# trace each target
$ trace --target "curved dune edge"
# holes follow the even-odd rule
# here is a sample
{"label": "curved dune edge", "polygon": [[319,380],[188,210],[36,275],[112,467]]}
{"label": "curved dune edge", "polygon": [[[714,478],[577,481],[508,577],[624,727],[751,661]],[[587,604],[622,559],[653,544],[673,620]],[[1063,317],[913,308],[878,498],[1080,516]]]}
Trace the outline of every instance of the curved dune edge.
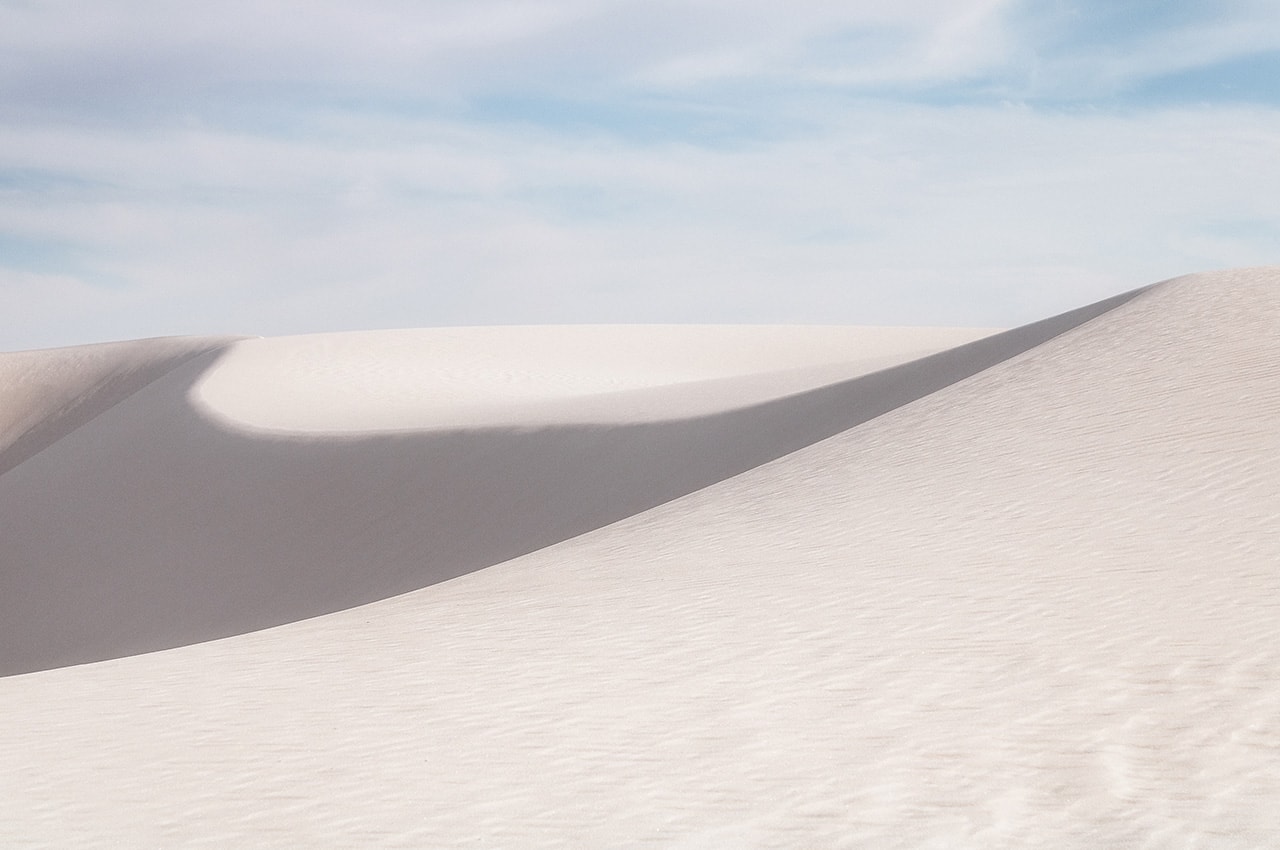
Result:
{"label": "curved dune edge", "polygon": [[12,846],[605,846],[1128,847],[1132,846],[1267,847],[1280,832],[1279,681],[1280,446],[1274,439],[1280,404],[1280,271],[1271,269],[1177,279],[1074,331],[849,431],[625,521],[437,587],[306,622],[160,653],[0,680],[0,710],[21,733],[0,738],[0,759],[20,776],[0,798],[0,843]]}
{"label": "curved dune edge", "polygon": [[489,566],[578,535],[728,478],[900,407],[1040,344],[1133,298],[1132,293],[892,368],[753,406],[684,420],[521,429],[502,428],[321,438],[273,437],[220,427],[186,402],[190,390],[221,354],[198,356],[0,478],[0,535],[11,563],[0,598],[0,673],[13,674],[140,653],[248,632],[387,598]]}
{"label": "curved dune edge", "polygon": [[204,352],[223,349],[238,337],[170,337],[42,350],[0,353],[0,475],[83,425],[179,365]]}
{"label": "curved dune edge", "polygon": [[357,332],[246,340],[231,346],[192,388],[191,399],[205,414],[230,427],[279,435],[441,431],[488,427],[531,428],[573,424],[635,424],[707,415],[791,395],[904,363],[998,333],[996,329],[811,326],[579,325],[575,326],[517,326]]}

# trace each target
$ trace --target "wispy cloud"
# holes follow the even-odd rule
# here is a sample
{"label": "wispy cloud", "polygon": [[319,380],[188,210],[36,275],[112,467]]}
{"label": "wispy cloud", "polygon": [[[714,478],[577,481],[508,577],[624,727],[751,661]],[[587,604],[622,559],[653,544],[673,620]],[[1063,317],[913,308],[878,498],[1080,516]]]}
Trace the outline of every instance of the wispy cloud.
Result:
{"label": "wispy cloud", "polygon": [[[158,2],[0,4],[0,293],[12,308],[0,314],[0,349],[165,333],[277,333],[357,327],[537,321],[797,321],[1010,324],[1186,270],[1273,261],[1280,246],[1280,170],[1272,163],[1280,136],[1280,85],[1232,69],[1272,61],[1280,18],[1263,4],[1151,4],[1126,18],[1097,3],[900,2],[526,2],[329,2],[179,6]],[[1249,95],[1218,92],[1228,82]]]}

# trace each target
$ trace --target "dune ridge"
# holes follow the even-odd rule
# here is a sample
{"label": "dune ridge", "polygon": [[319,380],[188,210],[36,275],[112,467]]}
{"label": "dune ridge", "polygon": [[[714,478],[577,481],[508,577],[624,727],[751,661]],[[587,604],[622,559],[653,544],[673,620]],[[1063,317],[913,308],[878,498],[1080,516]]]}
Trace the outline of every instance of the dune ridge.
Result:
{"label": "dune ridge", "polygon": [[[619,521],[435,586],[288,625],[158,652],[0,679],[0,709],[23,733],[0,738],[0,761],[21,767],[0,798],[0,842],[11,846],[157,844],[182,846],[789,847],[1267,847],[1280,830],[1280,571],[1280,440],[1280,268],[1192,276],[1156,285],[972,373],[820,440]],[[52,451],[0,478],[53,467]],[[84,429],[58,443],[59,455],[89,433]],[[924,377],[956,362],[940,353]],[[805,415],[775,421],[795,429]]]}

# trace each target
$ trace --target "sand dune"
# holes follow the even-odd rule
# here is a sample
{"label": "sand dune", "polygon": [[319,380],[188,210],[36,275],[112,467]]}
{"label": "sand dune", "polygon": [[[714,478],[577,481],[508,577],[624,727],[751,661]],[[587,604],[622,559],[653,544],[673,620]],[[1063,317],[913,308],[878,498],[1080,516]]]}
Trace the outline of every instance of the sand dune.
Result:
{"label": "sand dune", "polygon": [[[0,679],[0,709],[20,733],[3,738],[0,843],[5,846],[964,847],[1265,847],[1280,830],[1280,270],[1258,269],[1177,279],[1041,324],[972,341],[915,359],[918,343],[849,333],[836,360],[816,351],[793,360],[706,355],[712,369],[609,370],[545,387],[575,361],[553,353],[516,380],[529,390],[506,410],[493,387],[471,392],[445,376],[409,404],[366,415],[380,390],[340,391],[365,366],[347,361],[316,378],[326,340],[251,341],[199,356],[160,377],[0,475],[3,649],[11,672],[173,645],[175,649]],[[276,397],[252,382],[268,367],[302,382]]]}

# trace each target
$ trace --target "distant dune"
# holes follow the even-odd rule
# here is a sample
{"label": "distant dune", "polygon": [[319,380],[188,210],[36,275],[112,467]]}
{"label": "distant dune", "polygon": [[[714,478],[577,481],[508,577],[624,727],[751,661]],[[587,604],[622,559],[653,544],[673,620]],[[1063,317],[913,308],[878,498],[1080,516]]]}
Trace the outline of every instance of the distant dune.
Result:
{"label": "distant dune", "polygon": [[260,339],[166,339],[0,355],[0,710],[11,731],[0,740],[0,847],[1271,847],[1280,828],[1280,268],[1181,277],[1015,330],[659,326],[431,329]]}

